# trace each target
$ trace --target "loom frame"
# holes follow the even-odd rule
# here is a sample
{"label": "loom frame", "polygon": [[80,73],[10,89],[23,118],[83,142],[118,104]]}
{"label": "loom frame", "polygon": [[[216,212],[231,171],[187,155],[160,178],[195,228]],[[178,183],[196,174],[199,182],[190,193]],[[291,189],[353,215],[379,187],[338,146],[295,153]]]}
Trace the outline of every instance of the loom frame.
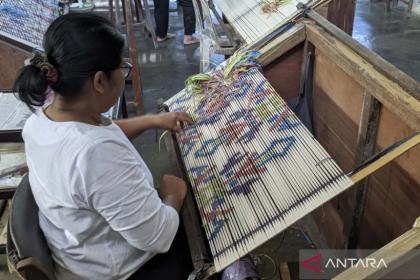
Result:
{"label": "loom frame", "polygon": [[[343,82],[342,78],[349,79],[357,83],[359,106],[354,108],[356,133],[350,134],[345,131],[345,125],[341,128],[332,122],[320,125],[324,117],[317,112],[315,118],[316,134],[319,138],[321,128],[330,125],[328,134],[337,133],[342,137],[349,136],[354,143],[352,157],[345,156],[336,150],[335,146],[328,142],[328,137],[318,139],[331,154],[339,156],[339,164],[345,170],[350,171],[380,150],[399,139],[420,132],[420,87],[419,83],[373,52],[362,46],[343,31],[321,17],[312,10],[306,14],[311,19],[303,19],[290,29],[266,44],[259,49],[262,54],[259,60],[263,67],[265,76],[275,88],[287,101],[300,94],[303,81],[302,70],[307,52],[315,53],[314,87],[315,109],[320,109],[320,92],[325,90],[330,97],[337,85]],[[367,193],[372,183],[366,179],[357,184],[358,188],[352,188],[326,204],[326,213],[331,219],[323,233],[327,239],[330,248],[346,248],[363,244],[360,240],[367,237],[361,236],[361,226],[364,219],[369,219],[371,213],[365,214],[365,207],[375,207]],[[420,159],[420,149],[416,146],[399,159],[395,160],[385,168],[407,169],[410,163]],[[338,80],[329,80],[333,85],[326,88],[322,81],[326,76],[324,65],[333,67],[340,75]],[[208,259],[200,259],[200,255],[210,255],[202,252],[193,256],[195,271],[203,271],[204,264],[208,264]],[[384,116],[405,126],[399,131],[390,132],[383,120]],[[312,212],[319,226],[323,224],[319,217],[320,208]],[[343,114],[344,107],[334,107],[330,114]],[[336,209],[336,204],[344,200],[343,210]],[[291,80],[294,85],[278,82],[279,78],[283,81]],[[407,184],[397,181],[404,189],[411,188]],[[195,236],[193,240],[205,241],[204,235],[200,237]],[[400,223],[397,232],[404,232],[405,228]],[[393,238],[382,237],[385,243]],[[383,140],[385,130],[389,141]],[[371,180],[379,175],[374,174],[368,177]],[[187,206],[189,212],[194,211],[194,207]],[[420,185],[420,180],[414,178],[414,182]],[[417,209],[411,210],[411,219]],[[291,94],[287,91],[291,89],[295,91]],[[350,213],[343,216],[343,212]],[[296,66],[291,69],[291,64]],[[316,241],[317,237],[311,236]]]}

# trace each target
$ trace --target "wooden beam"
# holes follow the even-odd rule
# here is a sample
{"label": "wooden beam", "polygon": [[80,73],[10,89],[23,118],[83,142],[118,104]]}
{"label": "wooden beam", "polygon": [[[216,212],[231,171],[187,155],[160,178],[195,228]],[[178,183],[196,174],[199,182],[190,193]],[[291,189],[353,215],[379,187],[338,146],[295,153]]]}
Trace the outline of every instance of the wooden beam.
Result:
{"label": "wooden beam", "polygon": [[129,52],[130,59],[133,66],[131,74],[133,87],[134,98],[137,110],[137,114],[141,114],[143,110],[142,93],[141,83],[140,78],[140,71],[138,61],[138,55],[134,33],[133,28],[133,22],[131,6],[131,0],[124,0],[125,4],[125,19],[127,31],[127,36]]}
{"label": "wooden beam", "polygon": [[[187,186],[189,187],[180,212],[183,221],[191,255],[193,266],[195,270],[199,270],[206,264],[211,263],[212,259],[211,255],[202,225],[200,221],[199,214],[190,185]],[[169,161],[177,165],[177,171],[181,172],[176,174],[182,177],[188,183],[188,178],[177,140],[175,135],[171,134],[171,138],[166,138],[165,143],[170,155]]]}
{"label": "wooden beam", "polygon": [[336,26],[314,11],[309,10],[306,15],[329,33],[333,35],[333,37],[344,44],[358,55],[369,63],[379,72],[391,80],[398,84],[405,90],[420,100],[420,83],[415,80],[403,72],[374,52],[370,50],[352,38],[352,37],[345,33]]}
{"label": "wooden beam", "polygon": [[303,23],[299,23],[294,26],[290,29],[259,49],[261,55],[258,59],[259,62],[263,67],[269,64],[279,57],[285,53],[298,45],[303,42],[306,38],[305,27]]}
{"label": "wooden beam", "polygon": [[330,34],[320,27],[310,24],[306,24],[306,31],[307,39],[316,47],[316,51],[322,53],[333,60],[343,71],[356,80],[387,108],[403,120],[415,131],[420,131],[420,98],[419,93],[412,93],[405,91],[403,81],[398,82],[391,80],[370,63],[363,58],[346,44],[342,42]]}
{"label": "wooden beam", "polygon": [[363,268],[358,267],[354,267],[346,270],[332,279],[339,280],[362,279],[380,279],[388,273],[409,261],[414,257],[418,257],[418,252],[416,255],[414,251],[410,251],[417,248],[420,244],[420,229],[418,226],[419,220],[418,218],[414,226],[414,227],[399,237],[373,253],[366,258],[373,258],[378,261],[383,259],[387,265],[386,269],[383,265],[379,266],[371,266]]}
{"label": "wooden beam", "polygon": [[387,164],[400,156],[412,148],[420,144],[420,131],[415,134],[394,144],[390,147],[381,152],[377,157],[369,162],[364,166],[355,170],[355,171],[351,172],[350,177],[355,184],[359,182]]}
{"label": "wooden beam", "polygon": [[211,257],[208,253],[208,249],[206,246],[205,240],[202,231],[202,229],[199,218],[199,214],[196,208],[191,188],[189,188],[186,196],[183,203],[183,206],[180,212],[181,217],[184,222],[186,234],[188,236],[188,240],[192,261],[195,270],[199,268],[206,263],[211,262]]}
{"label": "wooden beam", "polygon": [[[365,92],[364,96],[362,109],[358,132],[356,157],[355,162],[357,167],[374,154],[380,117],[381,108],[382,106],[380,102],[367,92]],[[353,211],[349,211],[349,215],[344,220],[344,225],[350,225],[345,230],[344,234],[348,239],[346,248],[351,249],[355,249],[358,242],[361,224],[363,218],[368,186],[368,177],[356,185],[355,204]]]}

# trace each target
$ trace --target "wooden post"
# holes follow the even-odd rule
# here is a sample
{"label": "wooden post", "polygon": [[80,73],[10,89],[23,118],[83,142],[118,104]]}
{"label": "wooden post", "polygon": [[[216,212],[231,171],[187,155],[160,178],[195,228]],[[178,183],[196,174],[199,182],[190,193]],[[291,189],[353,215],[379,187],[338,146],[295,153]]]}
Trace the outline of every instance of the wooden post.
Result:
{"label": "wooden post", "polygon": [[138,63],[138,55],[134,33],[133,28],[133,22],[131,6],[131,0],[125,0],[125,18],[127,33],[127,37],[129,52],[130,59],[133,66],[131,75],[133,88],[134,99],[137,111],[137,114],[141,114],[143,110],[142,93],[141,83],[140,78],[140,71]]}
{"label": "wooden post", "polygon": [[141,5],[141,1],[139,0],[135,0],[136,5],[140,10],[140,15],[142,14],[143,8],[144,10],[144,14],[143,16],[146,23],[144,26],[145,26],[146,31],[150,33],[151,34],[154,46],[156,49],[158,48],[157,37],[156,35],[154,22],[152,18],[149,6],[147,0],[142,0],[143,4],[143,6]]}
{"label": "wooden post", "polygon": [[[365,92],[358,132],[356,159],[356,167],[360,165],[374,154],[381,109],[382,106],[380,102],[367,92]],[[368,177],[356,185],[355,204],[353,211],[344,221],[344,225],[351,225],[345,229],[345,236],[348,237],[347,246],[348,249],[355,249],[359,239],[360,230],[364,212],[368,186]]]}
{"label": "wooden post", "polygon": [[345,32],[350,35],[352,34],[353,28],[355,8],[355,0],[332,0],[328,7],[327,19]]}

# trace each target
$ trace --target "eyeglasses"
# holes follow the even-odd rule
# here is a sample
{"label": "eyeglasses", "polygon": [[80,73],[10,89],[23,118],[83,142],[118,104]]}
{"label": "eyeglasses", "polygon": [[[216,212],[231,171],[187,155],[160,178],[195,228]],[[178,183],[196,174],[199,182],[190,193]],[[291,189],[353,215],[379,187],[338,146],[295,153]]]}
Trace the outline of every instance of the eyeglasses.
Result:
{"label": "eyeglasses", "polygon": [[133,65],[128,62],[123,62],[119,68],[121,68],[125,79],[127,79],[131,72]]}

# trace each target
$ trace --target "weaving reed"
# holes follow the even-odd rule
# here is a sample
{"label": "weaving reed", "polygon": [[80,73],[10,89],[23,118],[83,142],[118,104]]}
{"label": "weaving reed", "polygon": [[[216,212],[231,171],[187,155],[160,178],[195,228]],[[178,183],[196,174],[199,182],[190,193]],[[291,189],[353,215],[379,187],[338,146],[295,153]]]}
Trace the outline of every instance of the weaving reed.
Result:
{"label": "weaving reed", "polygon": [[[237,80],[225,80],[227,95],[218,95],[223,101],[216,103],[219,109],[210,111],[211,105],[194,91],[184,90],[165,102],[171,111],[186,111],[196,116],[196,123],[185,127],[183,132],[176,136],[214,260],[215,268],[219,271],[273,237],[310,212],[346,189],[353,184],[285,103],[259,71],[257,67],[251,67],[238,74]],[[209,75],[216,77],[215,72]]]}

